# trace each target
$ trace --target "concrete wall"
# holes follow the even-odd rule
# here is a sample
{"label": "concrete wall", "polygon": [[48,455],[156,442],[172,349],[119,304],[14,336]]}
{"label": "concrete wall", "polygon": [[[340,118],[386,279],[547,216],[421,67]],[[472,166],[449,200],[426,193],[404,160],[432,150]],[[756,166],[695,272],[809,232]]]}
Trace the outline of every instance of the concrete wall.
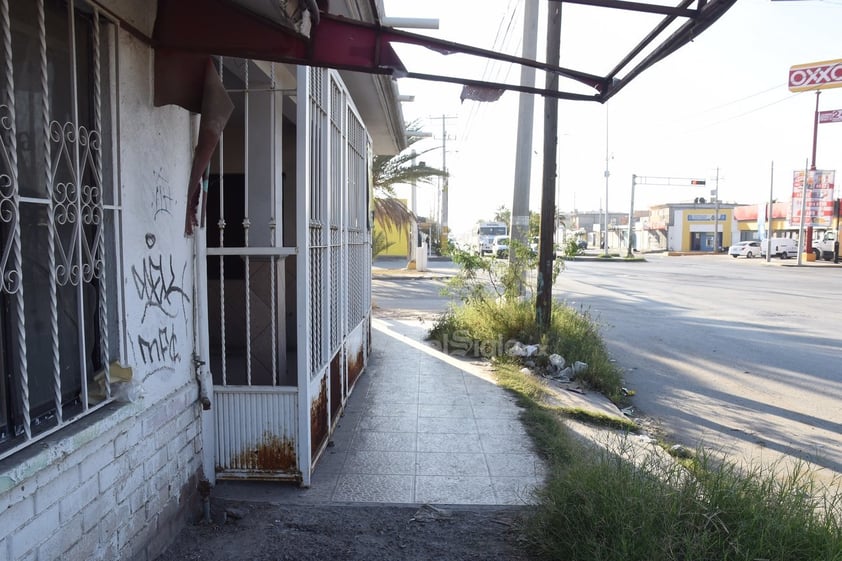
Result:
{"label": "concrete wall", "polygon": [[[200,513],[197,491],[202,465],[201,410],[192,365],[193,342],[192,241],[183,235],[187,180],[191,155],[191,118],[186,111],[175,107],[153,108],[152,51],[129,34],[118,34],[119,114],[119,183],[122,199],[122,296],[123,309],[121,362],[131,367],[139,398],[127,403],[113,403],[0,462],[0,559],[13,561],[80,560],[153,560],[190,516]],[[141,3],[120,1],[110,6],[130,19],[142,18]]]}

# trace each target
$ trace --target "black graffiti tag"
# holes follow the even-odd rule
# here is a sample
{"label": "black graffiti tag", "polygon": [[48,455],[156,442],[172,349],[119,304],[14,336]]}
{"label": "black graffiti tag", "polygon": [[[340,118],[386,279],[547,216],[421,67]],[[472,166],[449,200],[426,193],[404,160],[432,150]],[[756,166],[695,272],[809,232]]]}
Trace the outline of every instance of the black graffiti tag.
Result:
{"label": "black graffiti tag", "polygon": [[163,175],[162,170],[153,172],[155,180],[155,199],[152,205],[154,213],[153,218],[157,220],[158,215],[162,213],[169,215],[171,214],[170,209],[175,201],[171,194],[171,188],[169,182]]}
{"label": "black graffiti tag", "polygon": [[138,298],[144,302],[144,309],[141,324],[145,321],[147,313],[150,308],[158,308],[166,317],[175,318],[179,312],[174,304],[187,302],[191,299],[178,284],[175,275],[172,255],[168,256],[166,266],[162,254],[156,257],[150,256],[145,258],[139,270],[137,266],[132,265],[132,274]]}
{"label": "black graffiti tag", "polygon": [[178,341],[174,327],[169,328],[165,327],[159,329],[158,336],[148,340],[138,334],[137,340],[143,362],[145,364],[164,361],[175,362],[180,361],[180,356],[176,349]]}

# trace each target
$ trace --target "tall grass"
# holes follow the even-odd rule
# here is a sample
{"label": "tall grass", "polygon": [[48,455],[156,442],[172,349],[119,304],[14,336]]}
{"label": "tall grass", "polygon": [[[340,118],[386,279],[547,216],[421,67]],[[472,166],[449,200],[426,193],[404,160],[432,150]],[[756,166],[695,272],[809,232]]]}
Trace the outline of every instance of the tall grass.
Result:
{"label": "tall grass", "polygon": [[563,464],[556,462],[548,483],[541,495],[541,503],[527,527],[533,551],[538,558],[571,561],[717,561],[735,560],[756,561],[842,561],[842,533],[839,516],[840,498],[838,485],[831,489],[818,489],[804,464],[782,474],[777,469],[715,461],[703,455],[692,472],[677,463],[667,464],[656,456],[628,458],[614,450],[607,449],[599,452],[588,451]]}
{"label": "tall grass", "polygon": [[516,341],[526,344],[539,344],[542,352],[534,360],[540,365],[546,362],[548,356],[555,353],[561,355],[569,363],[580,361],[588,364],[588,368],[580,377],[591,388],[604,394],[617,403],[622,401],[622,380],[619,370],[610,359],[596,322],[586,313],[557,302],[553,304],[552,322],[549,329],[544,333],[535,322],[535,307],[534,300],[481,299],[468,302],[445,313],[435,322],[429,334],[429,338],[435,340],[445,348],[452,348],[454,340],[476,342],[476,348],[489,350],[485,357],[507,360],[505,352],[509,345]]}
{"label": "tall grass", "polygon": [[518,396],[527,430],[546,460],[550,471],[531,517],[524,524],[527,546],[535,560],[593,561],[842,561],[842,494],[838,480],[829,485],[817,485],[807,464],[797,463],[787,471],[780,465],[741,464],[719,460],[700,450],[687,468],[656,448],[635,447],[627,437],[630,431],[611,433],[615,438],[605,447],[589,446],[571,437],[564,424],[567,412],[545,406],[545,387],[533,377],[522,375],[514,365],[501,365],[497,367],[498,382]]}

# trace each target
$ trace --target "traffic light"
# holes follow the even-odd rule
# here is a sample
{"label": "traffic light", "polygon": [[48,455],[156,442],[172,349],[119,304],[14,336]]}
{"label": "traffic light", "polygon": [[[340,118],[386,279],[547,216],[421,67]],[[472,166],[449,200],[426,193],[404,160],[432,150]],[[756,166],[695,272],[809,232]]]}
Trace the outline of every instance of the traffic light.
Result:
{"label": "traffic light", "polygon": [[706,183],[707,182],[703,179],[691,179],[690,181],[691,185],[705,185]]}

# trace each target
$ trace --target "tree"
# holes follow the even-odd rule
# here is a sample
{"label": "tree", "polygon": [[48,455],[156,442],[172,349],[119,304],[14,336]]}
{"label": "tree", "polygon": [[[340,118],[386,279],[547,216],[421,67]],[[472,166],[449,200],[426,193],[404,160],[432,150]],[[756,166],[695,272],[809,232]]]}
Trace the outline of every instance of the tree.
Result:
{"label": "tree", "polygon": [[495,212],[494,221],[497,222],[503,222],[508,226],[511,221],[511,212],[505,205],[501,205]]}
{"label": "tree", "polygon": [[529,235],[530,239],[538,237],[540,234],[540,227],[541,217],[540,212],[530,211],[529,224]]}
{"label": "tree", "polygon": [[[410,137],[408,141],[408,148],[398,155],[388,156],[380,155],[375,157],[373,163],[373,204],[374,220],[383,228],[402,228],[410,225],[414,217],[411,211],[399,200],[395,198],[394,186],[400,184],[410,185],[415,184],[429,185],[433,183],[433,178],[446,176],[446,172],[426,165],[423,161],[419,160],[420,156],[438,148],[436,147],[417,153],[410,147],[422,137]],[[411,122],[407,127],[411,130],[415,128]]]}

